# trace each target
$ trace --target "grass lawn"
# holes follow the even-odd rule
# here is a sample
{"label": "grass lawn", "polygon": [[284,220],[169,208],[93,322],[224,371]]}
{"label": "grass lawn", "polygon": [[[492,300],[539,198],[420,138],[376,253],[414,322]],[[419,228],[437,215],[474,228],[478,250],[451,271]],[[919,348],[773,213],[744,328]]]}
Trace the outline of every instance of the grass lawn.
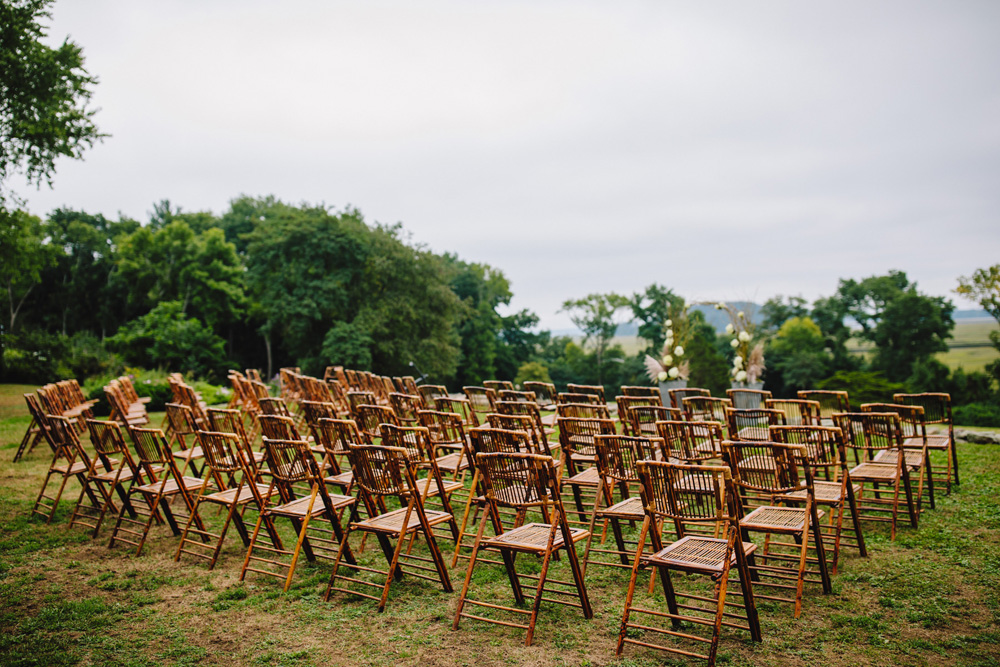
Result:
{"label": "grass lawn", "polygon": [[[394,585],[386,612],[378,615],[370,601],[339,595],[324,603],[321,597],[331,566],[300,563],[292,589],[284,594],[275,580],[256,577],[238,582],[244,551],[232,529],[218,566],[212,571],[189,557],[174,563],[177,541],[165,527],[156,527],[143,555],[136,559],[123,547],[107,548],[110,526],[94,541],[81,529],[68,529],[68,517],[79,488],[73,482],[51,526],[28,518],[49,459],[42,446],[17,465],[10,462],[29,420],[17,403],[24,388],[0,387],[0,664],[5,665],[435,665],[615,665],[642,666],[704,663],[672,660],[662,653],[631,647],[619,661],[614,653],[628,573],[591,567],[586,577],[596,617],[588,622],[574,609],[543,604],[533,647],[524,647],[522,632],[466,620],[456,633],[450,628],[457,595],[413,578]],[[999,665],[1000,657],[1000,447],[961,444],[962,486],[922,515],[920,529],[901,528],[896,542],[889,542],[887,529],[865,526],[871,555],[867,560],[845,551],[832,595],[823,596],[816,586],[807,588],[802,618],[794,620],[790,606],[759,602],[764,641],[754,645],[737,632],[724,633],[720,651],[720,665],[950,665]],[[472,584],[480,597],[507,604],[511,594],[501,568],[478,569]],[[554,578],[569,579],[565,558],[554,566]],[[451,570],[452,583],[459,588],[465,571],[462,565]],[[371,540],[362,557],[376,557]]]}

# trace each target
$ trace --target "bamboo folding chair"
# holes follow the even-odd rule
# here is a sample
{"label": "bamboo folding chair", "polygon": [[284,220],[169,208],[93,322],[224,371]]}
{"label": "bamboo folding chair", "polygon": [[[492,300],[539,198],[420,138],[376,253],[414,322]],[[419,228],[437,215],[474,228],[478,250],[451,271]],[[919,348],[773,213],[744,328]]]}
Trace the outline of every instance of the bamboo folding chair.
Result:
{"label": "bamboo folding chair", "polygon": [[[597,435],[594,439],[597,455],[597,466],[599,483],[595,496],[595,502],[591,513],[583,566],[584,574],[589,564],[614,568],[631,569],[637,542],[625,540],[622,523],[627,521],[632,526],[646,517],[639,487],[639,480],[636,464],[641,460],[656,460],[659,447],[650,438],[619,435]],[[598,520],[610,523],[616,548],[606,548],[602,545],[595,545],[595,527]]]}
{"label": "bamboo folding chair", "polygon": [[599,396],[593,393],[561,392],[557,394],[556,408],[566,404],[584,404],[606,408],[606,404],[601,402]]}
{"label": "bamboo folding chair", "polygon": [[561,489],[570,489],[580,524],[585,524],[589,519],[588,509],[592,504],[590,494],[595,493],[599,484],[599,477],[596,465],[597,456],[595,442],[596,435],[615,435],[615,423],[609,419],[559,417],[558,422],[560,442],[563,455],[565,473],[561,479]]}
{"label": "bamboo folding chair", "polygon": [[926,436],[927,450],[944,452],[947,462],[944,475],[937,478],[945,484],[948,494],[950,494],[953,479],[955,485],[959,485],[959,472],[957,450],[955,446],[954,429],[950,395],[946,393],[935,393],[931,392],[915,394],[893,394],[893,402],[899,404],[921,406],[924,411],[924,424],[939,424],[947,428],[947,434],[930,434]]}
{"label": "bamboo folding chair", "polygon": [[[140,474],[133,476],[126,491],[128,505],[123,504],[119,511],[108,546],[112,548],[119,541],[135,547],[135,555],[140,556],[153,524],[163,515],[174,535],[179,537],[182,532],[177,520],[190,518],[194,503],[194,495],[206,488],[212,482],[207,478],[184,476],[168,440],[162,430],[135,428],[129,431],[137,455],[136,468]],[[170,502],[178,497],[182,500],[184,513],[177,516]],[[199,516],[196,522],[197,528],[204,531],[205,527]],[[141,497],[145,505],[132,501],[137,497]],[[129,505],[134,511],[136,516],[130,516],[128,510]]]}
{"label": "bamboo folding chair", "polygon": [[[689,465],[655,461],[640,461],[636,465],[641,482],[645,516],[640,532],[615,653],[620,657],[626,643],[658,649],[672,654],[703,659],[711,667],[715,665],[722,626],[749,631],[752,641],[762,640],[749,564],[756,546],[741,539],[731,472],[726,466]],[[667,611],[636,604],[635,591],[640,569],[656,570],[666,599]],[[676,590],[671,572],[708,576],[714,584],[712,597]],[[680,538],[665,545],[660,526],[673,521]],[[739,584],[743,605],[726,601],[731,583]],[[698,524],[707,535],[688,534],[685,527]],[[661,635],[677,643],[657,643],[645,635]],[[712,628],[709,638],[694,633],[697,627]],[[696,480],[695,486],[677,484],[680,479]],[[639,623],[631,619],[637,614],[652,620]],[[652,542],[650,554],[644,554],[647,538]],[[692,650],[705,645],[706,654]],[[651,625],[654,619],[663,619],[660,626]],[[735,568],[737,577],[732,581],[729,574]],[[743,614],[733,613],[740,606]]]}
{"label": "bamboo folding chair", "polygon": [[89,458],[89,469],[82,481],[84,485],[70,520],[70,528],[78,524],[91,530],[92,537],[96,537],[108,511],[119,512],[112,496],[118,494],[122,504],[121,509],[134,519],[137,515],[128,497],[126,485],[136,477],[141,483],[143,479],[122,434],[120,425],[113,421],[102,421],[90,419],[87,423],[91,442],[95,450],[95,455]]}
{"label": "bamboo folding chair", "polygon": [[727,397],[732,401],[734,409],[759,409],[764,407],[765,401],[772,398],[771,391],[751,389],[726,389]]}
{"label": "bamboo folding chair", "polygon": [[[317,557],[335,561],[339,545],[344,536],[340,517],[356,505],[356,499],[350,496],[329,493],[323,480],[323,475],[306,443],[300,440],[271,440],[265,436],[264,443],[271,480],[268,498],[276,492],[281,504],[265,506],[258,516],[250,541],[240,575],[240,582],[245,579],[247,571],[283,579],[283,592],[290,587],[300,554],[304,551],[309,562],[316,562]],[[298,536],[293,549],[287,549],[276,537],[274,521],[283,517],[291,522]],[[348,546],[342,556],[352,565],[357,564],[353,553]],[[297,494],[296,488],[303,485],[310,490],[305,494]],[[290,557],[290,562],[283,562],[283,557]]]}
{"label": "bamboo folding chair", "polygon": [[766,442],[771,440],[769,428],[774,425],[782,425],[786,423],[784,413],[778,410],[760,408],[756,409],[726,409],[726,420],[729,439],[741,441],[759,441]]}
{"label": "bamboo folding chair", "polygon": [[31,420],[15,454],[13,461],[15,463],[25,455],[33,451],[39,440],[44,440],[50,445],[50,449],[54,452],[56,447],[53,443],[53,437],[49,430],[50,426],[36,396],[30,393],[23,395],[26,401]]}
{"label": "bamboo folding chair", "polygon": [[[166,403],[165,408],[165,415],[170,428],[170,436],[169,441],[171,445],[176,444],[178,448],[171,447],[173,457],[183,462],[180,471],[182,475],[189,465],[197,478],[203,474],[193,462],[205,458],[201,447],[197,443],[197,433],[200,429],[196,423],[191,409],[186,405],[171,403]],[[188,437],[192,441],[190,447],[187,441]]]}
{"label": "bamboo folding chair", "polygon": [[439,398],[447,398],[449,395],[446,387],[442,385],[421,385],[417,388],[425,409],[435,409],[435,401]]}
{"label": "bamboo folding chair", "polygon": [[496,394],[503,390],[514,390],[515,388],[513,382],[498,380],[487,380],[482,382],[484,387],[491,390]]}
{"label": "bamboo folding chair", "polygon": [[851,412],[851,408],[848,393],[847,391],[831,390],[799,390],[796,396],[800,399],[815,401],[820,404],[820,414],[823,425],[835,425],[834,414]]}
{"label": "bamboo folding chair", "polygon": [[537,405],[536,398],[534,392],[526,391],[519,391],[511,389],[502,389],[497,391],[497,401],[510,401],[525,402]]}
{"label": "bamboo folding chair", "polygon": [[[442,509],[449,514],[453,514],[450,498],[453,493],[463,488],[463,482],[454,479],[446,481],[443,476],[439,464],[439,458],[433,445],[427,428],[418,426],[399,426],[383,422],[380,429],[380,440],[383,445],[405,450],[418,471],[427,471],[426,477],[417,478],[422,499],[425,503],[431,499],[440,504]],[[457,528],[453,533],[452,538],[457,540],[459,535]]]}
{"label": "bamboo folding chair", "polygon": [[[861,491],[861,486],[852,482],[846,461],[842,431],[837,427],[814,425],[771,426],[772,441],[805,446],[807,454],[806,464],[812,469],[815,498],[816,504],[830,508],[829,522],[823,527],[826,542],[834,544],[830,574],[837,574],[841,546],[857,549],[862,557],[868,556],[858,512],[857,496]],[[784,499],[804,501],[806,494],[805,490],[784,494]],[[850,523],[846,526],[852,535],[844,536],[844,514],[850,512]],[[816,479],[820,472],[826,479]]]}
{"label": "bamboo folding chair", "polygon": [[[539,441],[547,439],[555,433],[555,425],[547,426],[536,403],[520,401],[508,401],[498,400],[496,403],[496,412],[506,415],[512,415],[525,416],[531,418],[534,435]],[[550,443],[549,448],[558,447],[558,443]]]}
{"label": "bamboo folding chair", "polygon": [[561,403],[557,405],[557,411],[556,424],[561,419],[568,418],[610,419],[610,412],[607,405],[600,404],[596,403]]}
{"label": "bamboo folding chair", "polygon": [[662,400],[662,396],[658,387],[650,386],[634,386],[624,385],[620,388],[622,394],[626,396],[641,397],[650,397],[658,399],[658,405],[663,405]]}
{"label": "bamboo folding chair", "polygon": [[[509,627],[516,627],[526,631],[525,645],[531,645],[541,603],[547,601],[579,608],[587,620],[594,616],[587,592],[582,568],[576,552],[576,543],[587,538],[589,531],[579,528],[570,528],[559,495],[554,459],[542,455],[504,452],[476,454],[476,465],[480,475],[485,506],[480,521],[454,618],[453,629],[458,630],[461,619],[466,618]],[[481,551],[500,552],[517,607],[506,607],[495,603],[471,599],[468,594]],[[560,552],[565,552],[572,572],[572,582],[549,579],[550,561]],[[518,573],[515,566],[518,554],[529,554],[541,558],[541,569],[536,577]],[[481,615],[498,611],[526,617],[526,624]],[[512,528],[506,528],[501,520],[500,507],[516,511],[516,519]],[[528,603],[524,588],[528,586],[535,586],[530,609],[521,608]],[[542,521],[528,522],[529,512],[540,512]],[[464,611],[467,604],[486,611],[474,614]],[[493,536],[486,536],[487,523],[492,527]],[[579,602],[569,601],[575,597]]]}
{"label": "bamboo folding chair", "polygon": [[485,387],[477,386],[464,386],[462,390],[472,409],[476,414],[479,421],[482,422],[481,418],[487,414],[496,411],[495,406],[496,396],[494,391]]}
{"label": "bamboo folding chair", "polygon": [[783,413],[785,417],[785,424],[798,426],[821,425],[822,421],[820,402],[801,399],[766,399],[764,408],[777,410]]}
{"label": "bamboo folding chair", "polygon": [[522,431],[530,437],[532,451],[538,453],[553,457],[557,462],[560,475],[562,465],[560,443],[549,441],[545,436],[544,432],[540,432],[536,420],[527,414],[507,414],[493,413],[488,416],[490,426],[498,429],[507,430]]}
{"label": "bamboo folding chair", "polygon": [[[493,424],[489,426],[479,427],[469,430],[469,445],[467,452],[470,467],[474,470],[470,488],[459,527],[459,531],[451,566],[455,567],[459,559],[467,557],[461,553],[463,549],[471,549],[472,545],[464,542],[469,520],[475,504],[475,513],[473,521],[483,507],[484,501],[480,470],[475,467],[477,453],[495,453],[499,452],[514,453],[539,454],[540,452],[527,430],[519,429],[504,429]],[[522,416],[501,416],[500,422],[524,420]]]}
{"label": "bamboo folding chair", "polygon": [[655,422],[656,432],[663,444],[663,459],[690,464],[706,464],[710,461],[722,458],[723,427],[719,422],[707,421],[686,421],[673,419]]}
{"label": "bamboo folding chair", "polygon": [[323,479],[326,484],[336,486],[345,494],[349,494],[354,484],[353,472],[347,459],[350,447],[367,443],[353,420],[322,418],[317,421],[317,425],[314,431],[315,442],[324,449],[324,458],[321,469],[331,474]]}
{"label": "bamboo folding chair", "polygon": [[[384,611],[392,582],[402,580],[405,573],[420,579],[439,582],[446,593],[453,590],[447,568],[434,536],[433,527],[449,522],[454,534],[458,534],[454,516],[447,512],[425,509],[416,476],[416,466],[403,448],[368,445],[350,447],[350,456],[360,499],[369,515],[368,519],[349,522],[340,545],[324,598],[328,600],[334,591],[350,594],[377,601],[379,613]],[[388,566],[385,571],[354,564],[342,564],[354,532],[372,533],[376,536]],[[423,535],[431,557],[426,557],[403,552],[404,543],[418,535]],[[378,575],[385,579],[378,583],[340,574],[341,568]],[[385,501],[387,497],[398,497],[402,505],[398,510],[388,510]],[[363,591],[364,589],[380,591],[379,596]],[[353,584],[363,590],[347,588]]]}
{"label": "bamboo folding chair", "polygon": [[463,426],[466,430],[480,426],[480,421],[477,414],[472,408],[471,403],[466,398],[436,397],[432,408],[438,411],[458,414],[462,420]]}
{"label": "bamboo folding chair", "polygon": [[[834,419],[843,432],[845,447],[853,450],[855,460],[861,462],[850,470],[851,479],[862,485],[861,492],[857,495],[859,516],[862,520],[890,523],[890,540],[895,539],[899,519],[901,496],[912,527],[917,529],[919,512],[914,501],[908,466],[904,464],[905,457],[899,417],[897,413],[834,413]],[[897,454],[894,462],[876,462],[875,458],[882,450],[894,450]],[[892,497],[882,497],[887,494]]]}
{"label": "bamboo folding chair", "polygon": [[[757,563],[751,566],[757,598],[793,604],[795,619],[800,616],[805,582],[820,583],[824,594],[833,592],[819,519],[824,514],[817,508],[811,468],[808,464],[808,455],[804,445],[771,442],[730,440],[723,442],[723,451],[729,463],[737,493],[739,525],[744,539],[749,541],[749,533],[764,533],[764,545],[757,555]],[[773,595],[760,593],[760,587],[776,590]],[[793,597],[782,597],[783,591]],[[810,546],[814,554],[810,557]]]}
{"label": "bamboo folding chair", "polygon": [[536,400],[541,410],[548,410],[553,409],[556,402],[557,393],[554,384],[550,383],[535,381],[527,381],[522,384],[524,391],[529,391],[535,394]]}
{"label": "bamboo folding chair", "polygon": [[658,435],[656,422],[667,420],[682,420],[682,414],[679,409],[668,407],[647,405],[631,406],[628,411],[631,424],[631,434],[640,437],[652,437]]}
{"label": "bamboo folding chair", "polygon": [[[929,451],[923,406],[882,403],[867,403],[860,406],[861,412],[895,413],[899,416],[906,465],[911,476],[917,475],[917,492],[918,510],[921,511],[925,491],[932,509],[936,507],[934,482],[935,478]],[[890,450],[884,450],[877,453],[874,458],[874,462],[894,463],[897,452]]]}
{"label": "bamboo folding chair", "polygon": [[365,390],[354,390],[346,393],[352,418],[357,419],[357,410],[360,405],[379,405],[375,393]]}
{"label": "bamboo folding chair", "polygon": [[469,469],[469,461],[467,452],[468,440],[462,418],[458,414],[434,410],[418,410],[420,425],[426,428],[435,454],[437,465],[442,474],[450,476],[452,480],[464,479],[465,472]]}
{"label": "bamboo folding chair", "polygon": [[[32,515],[37,514],[45,519],[45,523],[50,523],[55,514],[69,479],[76,478],[85,492],[90,494],[90,503],[95,504],[101,502],[86,483],[86,478],[91,468],[91,459],[82,447],[73,421],[63,417],[51,415],[43,415],[39,412],[45,435],[54,453],[38,496],[32,508]],[[59,486],[53,495],[46,495],[53,477],[59,481]]]}
{"label": "bamboo folding chair", "polygon": [[142,426],[150,422],[144,404],[140,403],[130,405],[124,395],[118,380],[114,380],[103,388],[111,409],[111,418],[125,426]]}
{"label": "bamboo folding chair", "polygon": [[617,416],[621,426],[621,430],[624,435],[642,435],[632,431],[632,423],[630,410],[634,407],[642,406],[653,407],[663,407],[660,400],[652,397],[619,395],[615,397],[617,409]]}
{"label": "bamboo folding chair", "polygon": [[394,392],[389,394],[390,406],[395,413],[398,421],[402,425],[414,426],[419,424],[419,417],[417,412],[424,407],[421,398],[417,395]]}
{"label": "bamboo folding chair", "polygon": [[727,423],[726,410],[732,408],[732,402],[727,398],[719,398],[708,396],[687,396],[681,399],[682,408],[687,421],[715,421],[725,424]]}
{"label": "bamboo folding chair", "polygon": [[229,409],[209,408],[207,412],[211,430],[218,432],[233,434],[237,437],[237,443],[241,454],[255,474],[259,474],[260,468],[264,461],[264,453],[260,451],[255,451],[253,447],[253,440],[244,427],[244,423],[238,410]]}
{"label": "bamboo folding chair", "polygon": [[597,396],[597,401],[602,404],[606,404],[605,393],[604,387],[601,385],[595,385],[575,384],[571,383],[567,385],[567,393],[584,394],[589,394]]}
{"label": "bamboo folding chair", "polygon": [[401,425],[394,411],[390,407],[375,405],[358,405],[355,413],[355,420],[361,433],[365,438],[368,444],[373,444],[381,438],[381,424]]}
{"label": "bamboo folding chair", "polygon": [[679,388],[669,389],[667,392],[670,404],[668,407],[684,411],[685,409],[683,402],[685,398],[694,397],[711,397],[711,392],[707,389],[692,387]]}
{"label": "bamboo folding chair", "polygon": [[[252,509],[259,514],[265,507],[273,489],[270,485],[261,483],[256,470],[251,467],[242,451],[239,436],[231,433],[202,431],[200,435],[206,463],[212,477],[221,488],[217,491],[208,494],[208,486],[202,487],[195,499],[191,513],[182,535],[174,560],[178,562],[182,553],[209,561],[209,570],[213,569],[218,560],[230,525],[234,524],[245,547],[249,547],[250,539],[243,516],[247,509]],[[200,515],[202,504],[220,505],[225,511],[225,518],[217,534],[200,527],[204,525]],[[271,538],[277,543],[281,540],[275,531]],[[268,530],[273,532],[273,526],[266,524]]]}

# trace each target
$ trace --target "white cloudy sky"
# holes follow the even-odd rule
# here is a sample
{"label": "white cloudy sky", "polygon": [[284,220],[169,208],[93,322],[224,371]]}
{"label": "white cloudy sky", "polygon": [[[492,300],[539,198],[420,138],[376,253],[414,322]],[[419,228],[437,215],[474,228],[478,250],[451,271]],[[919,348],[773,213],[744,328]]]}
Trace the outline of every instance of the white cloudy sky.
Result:
{"label": "white cloudy sky", "polygon": [[838,281],[903,269],[929,294],[948,294],[959,276],[1000,260],[1000,1],[666,2],[367,0],[363,2],[230,0],[145,2],[61,0],[54,4],[50,38],[69,36],[83,46],[89,71],[101,78],[94,99],[101,129],[113,135],[78,162],[60,162],[53,189],[27,190],[30,210],[43,215],[59,205],[146,220],[154,202],[167,198],[184,209],[222,212],[237,195],[275,195],[286,201],[358,206],[370,221],[402,222],[417,243],[501,268],[512,282],[515,308],[532,308],[547,327],[566,327],[561,301],[593,292],[633,292],[655,280],[692,299],[764,299],[777,293],[816,297],[834,292]]}

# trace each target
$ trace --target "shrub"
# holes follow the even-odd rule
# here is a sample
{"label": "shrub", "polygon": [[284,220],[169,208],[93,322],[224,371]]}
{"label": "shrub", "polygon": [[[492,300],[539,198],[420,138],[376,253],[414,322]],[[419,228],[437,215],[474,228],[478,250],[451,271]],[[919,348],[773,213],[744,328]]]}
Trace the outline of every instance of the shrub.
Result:
{"label": "shrub", "polygon": [[894,393],[904,393],[906,389],[905,385],[888,381],[881,373],[865,371],[837,371],[833,376],[819,382],[816,389],[847,391],[852,408],[857,409],[862,403],[877,402],[891,402]]}
{"label": "shrub", "polygon": [[38,330],[23,329],[14,334],[4,335],[2,341],[3,351],[2,368],[4,382],[31,384],[43,384],[63,379],[69,376],[69,370],[60,363],[66,353],[66,342],[63,337]]}
{"label": "shrub", "polygon": [[966,405],[958,406],[953,409],[953,419],[955,424],[966,426],[1000,427],[1000,406],[983,403],[972,403]]}
{"label": "shrub", "polygon": [[548,369],[544,364],[536,361],[523,363],[518,369],[515,380],[515,384],[522,386],[525,381],[537,381],[551,383],[551,378],[549,374]]}

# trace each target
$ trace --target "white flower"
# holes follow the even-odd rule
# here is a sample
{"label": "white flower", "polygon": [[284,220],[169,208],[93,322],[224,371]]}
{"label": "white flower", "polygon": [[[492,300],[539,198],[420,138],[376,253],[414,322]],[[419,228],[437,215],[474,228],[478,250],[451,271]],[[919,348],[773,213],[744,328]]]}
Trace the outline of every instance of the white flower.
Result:
{"label": "white flower", "polygon": [[679,375],[679,369],[675,367],[674,367],[670,369],[668,374],[671,379],[676,379]]}
{"label": "white flower", "polygon": [[674,335],[672,331],[668,331],[665,339],[668,345],[674,340]]}
{"label": "white flower", "polygon": [[737,317],[741,319],[745,319],[745,314],[742,310],[737,313]]}
{"label": "white flower", "polygon": [[738,370],[742,368],[743,364],[742,358],[741,357],[737,357],[734,361],[733,366],[734,370]]}
{"label": "white flower", "polygon": [[666,367],[667,367],[671,366],[673,362],[673,357],[669,354],[667,354],[662,357],[662,364]]}
{"label": "white flower", "polygon": [[735,329],[732,323],[726,325],[725,330],[728,335],[732,335],[733,334]]}
{"label": "white flower", "polygon": [[684,350],[682,346],[678,346],[674,348],[674,354],[679,357],[683,356],[684,352]]}
{"label": "white flower", "polygon": [[725,306],[726,305],[722,302],[720,302],[715,305],[715,308],[720,310],[724,308]]}
{"label": "white flower", "polygon": [[736,374],[735,378],[738,382],[742,382],[746,381],[747,375],[746,371],[741,370]]}
{"label": "white flower", "polygon": [[739,345],[739,340],[735,338],[733,338],[730,343],[731,345],[734,349],[738,347]]}
{"label": "white flower", "polygon": [[738,337],[741,342],[747,342],[751,340],[751,335],[746,331],[741,331]]}
{"label": "white flower", "polygon": [[657,378],[659,382],[665,382],[668,378],[668,373],[665,371],[660,371],[662,372],[658,373]]}
{"label": "white flower", "polygon": [[672,323],[673,324],[671,319],[667,319],[665,323],[666,327],[672,327]]}

